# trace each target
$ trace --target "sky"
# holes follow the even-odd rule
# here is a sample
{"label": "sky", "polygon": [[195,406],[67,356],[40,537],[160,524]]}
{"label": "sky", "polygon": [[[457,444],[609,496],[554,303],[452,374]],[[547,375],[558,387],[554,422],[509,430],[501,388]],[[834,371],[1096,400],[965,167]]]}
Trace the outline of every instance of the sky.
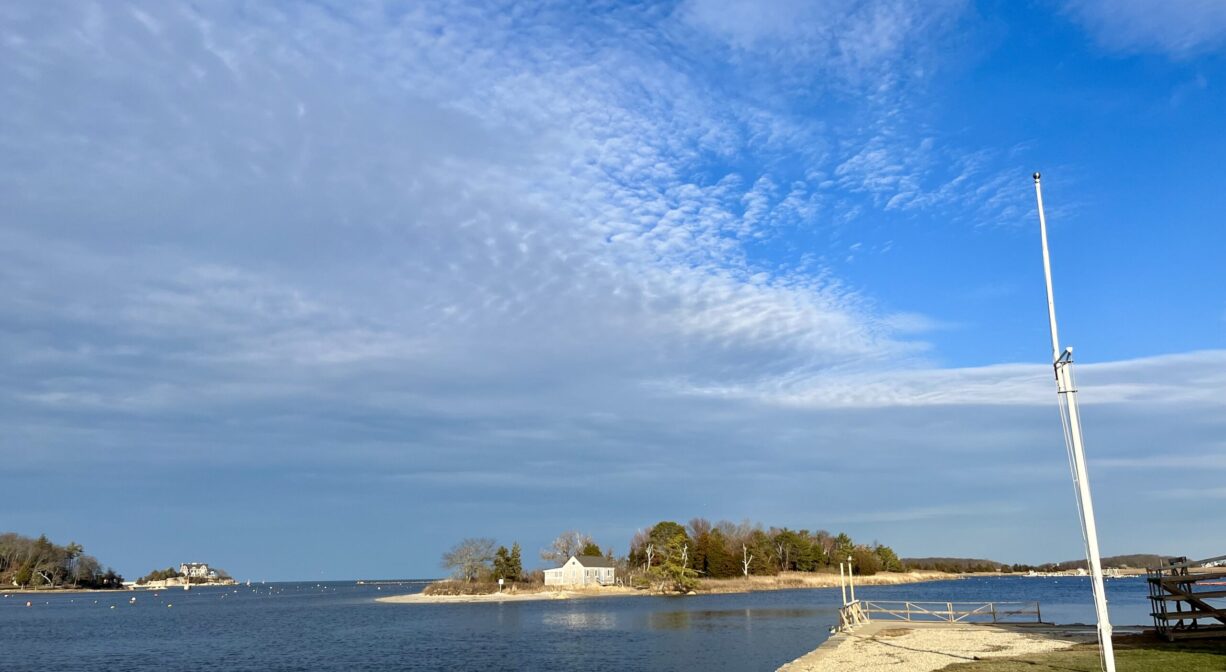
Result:
{"label": "sky", "polygon": [[0,5],[0,529],[76,542],[130,578],[182,561],[204,561],[254,581],[441,576],[440,553],[466,536],[522,543],[528,563],[562,530],[578,529],[623,554],[633,533],[660,520],[724,519],[836,532],[889,545],[902,556],[962,556],[1037,563],[1084,555],[1056,404],[1032,173],[1042,171],[1062,343],[1073,346],[1103,553],[1222,554],[1226,497],[1226,189],[1226,5],[1212,0],[713,2],[46,2]]}

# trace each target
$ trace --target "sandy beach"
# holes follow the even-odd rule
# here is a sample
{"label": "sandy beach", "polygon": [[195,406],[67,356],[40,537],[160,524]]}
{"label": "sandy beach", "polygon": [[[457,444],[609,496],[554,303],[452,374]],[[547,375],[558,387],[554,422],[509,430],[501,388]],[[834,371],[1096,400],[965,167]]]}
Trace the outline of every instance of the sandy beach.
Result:
{"label": "sandy beach", "polygon": [[1020,625],[987,625],[932,623],[877,622],[864,625],[852,632],[837,634],[817,649],[779,668],[779,672],[875,672],[889,670],[905,670],[909,672],[932,672],[951,664],[984,658],[1005,657],[1061,650],[1082,642],[1095,641],[1095,633],[1093,627],[1079,626]]}
{"label": "sandy beach", "polygon": [[[533,591],[520,591],[474,595],[428,595],[420,593],[377,598],[378,602],[404,604],[441,604],[574,599],[604,597],[666,595],[678,595],[674,593],[661,593],[625,587],[609,587],[544,589]],[[839,577],[829,573],[787,572],[774,576],[752,576],[747,578],[712,580],[705,581],[695,594],[717,594],[780,590],[831,588],[839,586]],[[907,572],[903,573],[882,573],[865,577],[856,577],[856,585],[894,585],[957,578],[956,576],[934,572]]]}
{"label": "sandy beach", "polygon": [[403,604],[449,604],[532,601],[537,600],[560,600],[605,597],[651,595],[648,591],[638,590],[622,587],[606,587],[593,589],[544,590],[532,592],[522,591],[474,595],[428,595],[420,593],[408,595],[399,595],[377,598],[377,602]]}
{"label": "sandy beach", "polygon": [[[700,592],[726,593],[813,588],[838,588],[840,580],[838,574],[805,572],[784,572],[774,576],[753,576],[741,578],[710,580],[704,581]],[[959,575],[928,571],[914,571],[910,572],[882,572],[868,576],[855,576],[854,581],[856,586],[897,585],[932,581],[955,580],[963,577]]]}

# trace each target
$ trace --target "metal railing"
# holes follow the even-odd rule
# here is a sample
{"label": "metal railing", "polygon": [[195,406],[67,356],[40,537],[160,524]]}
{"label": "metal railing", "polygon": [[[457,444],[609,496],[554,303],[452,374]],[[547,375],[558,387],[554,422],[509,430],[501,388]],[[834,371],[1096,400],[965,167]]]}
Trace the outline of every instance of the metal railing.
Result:
{"label": "metal railing", "polygon": [[1042,623],[1039,601],[1017,602],[923,602],[901,601],[861,601],[863,614],[870,619],[877,618],[914,622],[942,622],[955,623],[960,622],[983,623]]}
{"label": "metal railing", "polygon": [[839,612],[840,622],[838,628],[839,631],[849,631],[863,624],[868,623],[870,619],[864,611],[864,604],[858,600],[846,604],[841,607]]}

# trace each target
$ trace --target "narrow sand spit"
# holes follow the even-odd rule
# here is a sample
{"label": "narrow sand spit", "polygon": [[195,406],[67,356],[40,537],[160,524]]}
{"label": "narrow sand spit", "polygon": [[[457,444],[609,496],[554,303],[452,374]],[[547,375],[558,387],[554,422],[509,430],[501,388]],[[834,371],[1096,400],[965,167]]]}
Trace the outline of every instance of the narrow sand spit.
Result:
{"label": "narrow sand spit", "polygon": [[867,624],[850,633],[836,635],[816,650],[781,667],[778,672],[932,672],[953,663],[992,657],[1004,657],[1061,650],[1080,642],[1095,641],[1093,628],[1045,626],[1005,626],[928,623],[878,623]]}
{"label": "narrow sand spit", "polygon": [[606,587],[601,589],[581,590],[554,590],[534,592],[509,592],[473,595],[427,595],[420,593],[405,595],[399,595],[377,598],[377,602],[405,604],[446,604],[529,601],[538,600],[561,600],[596,597],[617,596],[650,595],[649,592],[617,587]]}
{"label": "narrow sand spit", "polygon": [[[428,595],[420,594],[393,596],[378,598],[378,602],[409,604],[444,603],[472,603],[564,599],[617,596],[639,596],[662,595],[662,593],[619,586],[554,589],[470,595]],[[839,577],[829,573],[785,572],[775,576],[754,576],[743,578],[707,580],[697,589],[697,594],[719,594],[782,590],[829,588],[838,586]],[[958,576],[934,572],[912,572],[900,573],[884,572],[875,575],[856,578],[856,585],[893,585],[954,579]]]}

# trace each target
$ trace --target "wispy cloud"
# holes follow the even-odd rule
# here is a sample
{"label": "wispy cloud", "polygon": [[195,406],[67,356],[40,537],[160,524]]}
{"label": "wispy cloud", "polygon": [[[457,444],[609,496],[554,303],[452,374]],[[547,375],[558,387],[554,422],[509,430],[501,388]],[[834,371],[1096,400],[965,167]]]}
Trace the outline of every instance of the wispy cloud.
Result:
{"label": "wispy cloud", "polygon": [[[1013,157],[955,145],[917,121],[906,101],[935,40],[960,16],[961,3],[776,5],[762,12],[699,3],[576,14],[559,4],[536,9],[451,3],[296,5],[49,3],[7,4],[0,53],[0,95],[7,103],[0,135],[0,287],[0,421],[5,490],[115,467],[119,480],[87,483],[92,495],[145,512],[149,502],[227,492],[226,500],[294,526],[305,506],[318,521],[351,509],[374,519],[396,509],[442,535],[484,524],[491,506],[543,524],[558,518],[554,482],[577,483],[621,506],[608,531],[663,515],[757,516],[798,526],[852,492],[845,465],[829,457],[853,451],[856,471],[886,484],[879,512],[907,508],[898,485],[923,467],[944,490],[1015,502],[1022,486],[1063,487],[1062,474],[1033,466],[1033,446],[1059,446],[1049,371],[1041,364],[941,370],[930,365],[925,335],[946,325],[928,316],[880,307],[823,260],[861,241],[854,230],[868,219],[961,203],[970,225],[1014,216],[1000,177]],[[1161,422],[1180,422],[1190,440],[1204,440],[1223,386],[1220,352],[1085,366],[1087,413],[1118,414],[1124,436],[1154,396],[1188,403],[1152,405]],[[755,82],[758,68],[801,57],[777,83]],[[1102,457],[1135,460],[1142,449],[1122,435]],[[435,566],[435,548],[403,548],[421,568]],[[782,231],[812,235],[813,248],[788,249]],[[814,92],[811,110],[786,103],[797,90]],[[82,505],[65,499],[61,525]]]}
{"label": "wispy cloud", "polygon": [[1161,499],[1178,500],[1194,500],[1198,501],[1222,499],[1226,499],[1226,487],[1217,487],[1213,488],[1195,488],[1164,490],[1153,491],[1149,494]]}
{"label": "wispy cloud", "polygon": [[1226,43],[1226,5],[1215,0],[1185,0],[1173,3],[1160,0],[1069,0],[1065,10],[1087,29],[1098,43],[1109,50],[1126,53],[1155,52],[1181,58],[1220,48]]}
{"label": "wispy cloud", "polygon": [[735,52],[749,58],[767,57],[772,65],[803,70],[817,68],[823,73],[872,91],[890,87],[897,78],[916,74],[896,65],[930,49],[930,38],[956,20],[966,3],[960,0],[924,3],[901,0],[873,3],[838,0],[814,3],[785,0],[767,3],[692,0],[682,5],[678,13],[685,21],[722,39]]}
{"label": "wispy cloud", "polygon": [[[774,376],[750,385],[695,385],[677,382],[675,390],[683,393],[814,407],[870,407],[950,405],[1025,406],[1053,404],[1054,387],[1050,366],[1009,364],[970,368],[891,367],[887,370],[832,371],[819,373],[798,371],[789,376]],[[1079,398],[1082,404],[1197,404],[1210,407],[1218,405],[1226,385],[1226,351],[1208,351],[1108,363],[1077,366],[1079,381],[1088,388]]]}

